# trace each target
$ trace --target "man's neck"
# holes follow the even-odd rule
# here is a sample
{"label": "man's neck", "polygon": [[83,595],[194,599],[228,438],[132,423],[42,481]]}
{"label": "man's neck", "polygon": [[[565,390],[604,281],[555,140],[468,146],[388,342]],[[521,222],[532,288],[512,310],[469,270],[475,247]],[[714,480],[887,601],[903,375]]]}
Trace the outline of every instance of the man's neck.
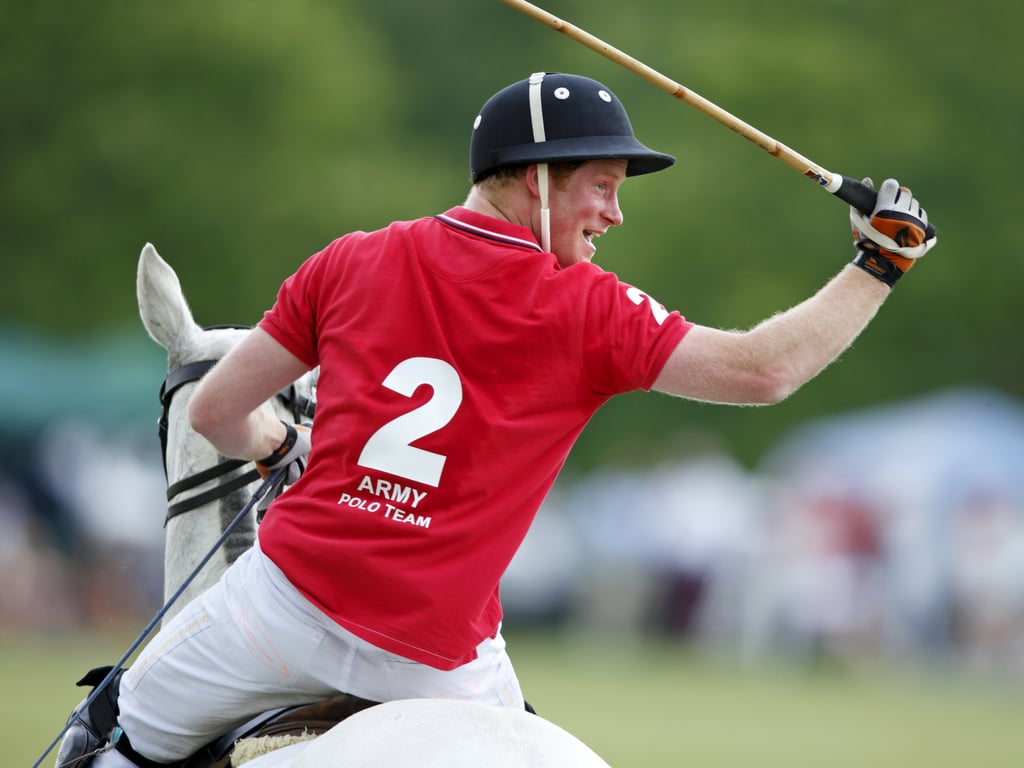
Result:
{"label": "man's neck", "polygon": [[486,194],[479,186],[473,186],[470,191],[463,206],[469,210],[501,220],[531,228],[529,209],[521,210],[523,206],[516,205],[508,196],[499,197]]}

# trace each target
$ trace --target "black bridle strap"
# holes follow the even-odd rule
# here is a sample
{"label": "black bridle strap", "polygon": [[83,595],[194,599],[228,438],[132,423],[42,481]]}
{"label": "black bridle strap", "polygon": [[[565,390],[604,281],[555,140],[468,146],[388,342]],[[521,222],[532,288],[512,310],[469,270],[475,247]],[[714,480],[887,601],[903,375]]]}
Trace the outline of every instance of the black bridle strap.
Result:
{"label": "black bridle strap", "polygon": [[228,459],[214,466],[183,479],[169,486],[166,491],[166,497],[169,502],[180,493],[220,477],[248,463],[247,461],[239,459]]}
{"label": "black bridle strap", "polygon": [[159,401],[162,407],[162,411],[158,424],[158,432],[160,441],[165,473],[167,477],[167,446],[169,423],[170,403],[175,392],[183,385],[197,381],[203,377],[218,361],[214,359],[198,361],[186,364],[170,372],[162,383],[159,392]]}
{"label": "black bridle strap", "polygon": [[[255,468],[247,472],[239,475],[209,490],[168,506],[165,524],[175,517],[223,497],[259,479],[261,475]],[[201,474],[213,474],[218,476],[250,462],[236,460],[230,460],[221,463]],[[169,487],[168,492],[168,501],[173,497]],[[187,480],[193,480],[200,475],[196,475]],[[214,474],[212,470],[222,470]],[[175,486],[183,485],[178,482]]]}
{"label": "black bridle strap", "polygon": [[[185,364],[170,372],[160,387],[159,395],[162,411],[158,424],[158,429],[165,472],[167,476],[167,447],[170,405],[174,393],[183,385],[198,381],[217,364],[218,360],[208,359]],[[223,497],[259,479],[260,475],[256,468],[233,478],[210,490],[173,504],[169,504],[165,523],[175,517]],[[170,485],[167,489],[168,503],[181,493],[223,476],[249,463],[239,459],[226,459],[216,465]],[[313,418],[315,411],[315,400],[299,395],[294,383],[280,392],[278,396],[292,412],[296,421]],[[214,328],[244,328],[244,326],[214,326]]]}
{"label": "black bridle strap", "polygon": [[[159,398],[162,408],[158,429],[166,476],[167,443],[170,404],[174,394],[183,385],[200,380],[218,361],[214,358],[185,364],[170,372],[160,387]],[[175,517],[223,497],[245,486],[259,478],[259,473],[254,469],[207,491],[179,502],[168,505],[164,526]],[[216,465],[173,484],[167,488],[166,496],[168,503],[181,493],[222,476],[250,462],[236,459],[226,459]]]}
{"label": "black bridle strap", "polygon": [[214,359],[209,359],[185,364],[170,372],[161,386],[159,394],[161,404],[168,403],[174,392],[184,384],[197,381],[209,371],[218,361]]}

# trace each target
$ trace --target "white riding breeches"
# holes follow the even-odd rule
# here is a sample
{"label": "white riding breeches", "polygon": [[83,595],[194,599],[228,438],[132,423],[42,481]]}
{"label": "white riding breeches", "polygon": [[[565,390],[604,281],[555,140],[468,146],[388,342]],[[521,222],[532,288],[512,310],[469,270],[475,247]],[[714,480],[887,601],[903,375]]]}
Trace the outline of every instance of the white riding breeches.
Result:
{"label": "white riding breeches", "polygon": [[451,671],[442,671],[379,649],[342,628],[302,595],[256,546],[237,560],[214,586],[183,608],[148,644],[121,679],[119,722],[138,753],[158,762],[172,762],[187,757],[216,738],[258,714],[279,707],[313,702],[343,692],[374,701],[427,697],[469,700],[497,706],[524,708],[523,695],[500,633],[480,644],[477,659]]}

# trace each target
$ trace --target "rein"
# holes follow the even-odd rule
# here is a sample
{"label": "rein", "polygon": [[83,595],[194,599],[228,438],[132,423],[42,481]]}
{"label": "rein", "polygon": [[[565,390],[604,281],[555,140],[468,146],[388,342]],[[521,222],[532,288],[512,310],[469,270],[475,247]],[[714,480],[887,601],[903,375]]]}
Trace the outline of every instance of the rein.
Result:
{"label": "rein", "polygon": [[[226,459],[211,467],[194,474],[168,486],[166,493],[169,504],[165,524],[175,517],[221,498],[259,479],[261,474],[254,468],[235,474],[212,489],[180,501],[171,503],[178,495],[206,483],[229,475],[252,463],[241,459]],[[183,385],[200,380],[218,361],[213,359],[188,363],[170,372],[160,386],[159,397],[162,410],[158,425],[165,476],[167,478],[167,448],[170,406],[173,396]],[[315,400],[298,394],[295,384],[291,384],[276,395],[290,411],[297,422],[304,418],[312,419],[315,412]],[[239,328],[245,326],[215,326],[215,328]]]}

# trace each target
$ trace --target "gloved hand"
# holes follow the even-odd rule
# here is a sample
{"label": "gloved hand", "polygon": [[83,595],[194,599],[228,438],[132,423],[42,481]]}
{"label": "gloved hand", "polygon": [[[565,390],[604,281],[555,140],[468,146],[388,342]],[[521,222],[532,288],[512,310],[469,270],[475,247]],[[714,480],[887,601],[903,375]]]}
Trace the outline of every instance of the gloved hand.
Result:
{"label": "gloved hand", "polygon": [[[938,242],[933,229],[929,228],[927,213],[906,187],[901,187],[895,179],[886,179],[879,190],[875,207],[869,217],[851,207],[850,218],[855,246],[859,251],[853,263],[891,286],[922,256]],[[864,178],[863,183],[873,188],[872,179]]]}
{"label": "gloved hand", "polygon": [[287,432],[286,437],[278,448],[267,457],[256,462],[256,466],[262,477],[266,479],[272,471],[287,466],[287,471],[283,484],[290,485],[296,482],[304,471],[306,464],[306,459],[311,448],[311,425],[281,423],[285,425]]}

